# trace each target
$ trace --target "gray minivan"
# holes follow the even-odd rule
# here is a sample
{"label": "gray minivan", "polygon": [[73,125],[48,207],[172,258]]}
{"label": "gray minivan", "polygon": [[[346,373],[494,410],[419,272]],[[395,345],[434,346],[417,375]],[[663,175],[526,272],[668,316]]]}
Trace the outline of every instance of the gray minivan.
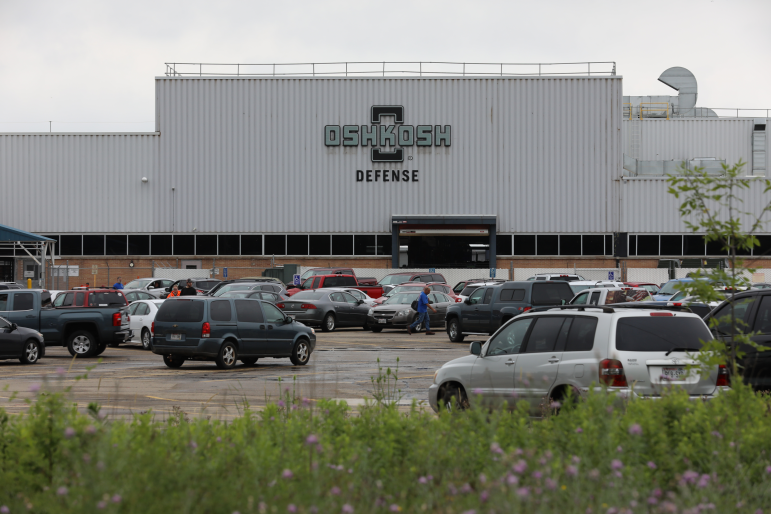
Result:
{"label": "gray minivan", "polygon": [[306,365],[316,344],[315,331],[287,316],[271,303],[257,299],[204,297],[178,297],[165,300],[158,311],[153,324],[153,353],[162,355],[165,364],[171,368],[178,368],[183,365],[185,360],[214,360],[220,369],[232,369],[240,359],[245,365],[254,365],[260,357],[289,358],[294,365]]}

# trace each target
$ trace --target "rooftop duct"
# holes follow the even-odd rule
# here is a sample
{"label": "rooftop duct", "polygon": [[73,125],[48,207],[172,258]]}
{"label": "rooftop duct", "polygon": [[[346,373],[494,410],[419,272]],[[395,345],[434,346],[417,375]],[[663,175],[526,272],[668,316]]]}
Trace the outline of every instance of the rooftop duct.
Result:
{"label": "rooftop duct", "polygon": [[678,96],[624,96],[624,119],[660,118],[707,117],[717,117],[717,115],[711,108],[695,107],[698,96],[698,85],[695,77],[688,69],[681,67],[672,67],[662,73],[658,80],[678,91]]}
{"label": "rooftop duct", "polygon": [[658,80],[678,91],[677,104],[678,111],[680,115],[689,117],[694,115],[693,110],[696,104],[698,93],[698,89],[697,82],[694,75],[688,70],[682,67],[672,67],[662,73]]}

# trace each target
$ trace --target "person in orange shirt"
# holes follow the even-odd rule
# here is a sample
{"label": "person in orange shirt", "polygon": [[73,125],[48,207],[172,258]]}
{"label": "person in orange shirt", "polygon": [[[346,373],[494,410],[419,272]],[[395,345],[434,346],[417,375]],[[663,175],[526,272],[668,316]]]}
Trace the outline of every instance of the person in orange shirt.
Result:
{"label": "person in orange shirt", "polygon": [[171,297],[180,296],[180,292],[177,284],[174,284],[171,291],[169,292],[168,297]]}

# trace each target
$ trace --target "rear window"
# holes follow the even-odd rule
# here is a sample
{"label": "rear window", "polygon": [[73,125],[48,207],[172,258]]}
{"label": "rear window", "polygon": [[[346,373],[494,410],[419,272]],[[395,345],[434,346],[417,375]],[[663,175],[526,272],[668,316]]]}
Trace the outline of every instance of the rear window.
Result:
{"label": "rear window", "polygon": [[413,276],[410,274],[406,274],[404,275],[390,275],[385,277],[379,281],[379,285],[397,285],[408,281]]}
{"label": "rear window", "polygon": [[570,286],[566,283],[549,283],[539,284],[537,283],[532,285],[532,303],[534,306],[541,305],[560,305],[564,302],[567,303],[572,299],[574,295]]}
{"label": "rear window", "polygon": [[525,296],[525,289],[505,289],[501,291],[500,300],[498,301],[505,302],[509,302],[522,301]]}
{"label": "rear window", "polygon": [[165,322],[199,322],[203,320],[204,310],[204,301],[198,300],[175,299],[165,301],[161,306],[156,316],[156,321]]}
{"label": "rear window", "polygon": [[125,298],[121,293],[115,292],[92,292],[89,296],[88,300],[89,302],[89,307],[103,307],[120,305],[121,306],[127,305],[127,302]]}
{"label": "rear window", "polygon": [[358,285],[356,279],[353,277],[338,276],[340,277],[328,277],[324,279],[323,286],[328,288],[333,287],[356,286]]}
{"label": "rear window", "polygon": [[306,291],[302,291],[295,294],[291,297],[291,300],[316,300],[321,299],[325,292]]}
{"label": "rear window", "polygon": [[13,310],[18,311],[32,310],[34,306],[34,301],[32,293],[16,293],[14,297]]}
{"label": "rear window", "polygon": [[561,281],[568,281],[566,282],[574,281],[578,281],[578,277],[574,276],[562,275],[553,275],[549,277],[550,280]]}
{"label": "rear window", "polygon": [[675,348],[684,348],[697,351],[701,349],[703,342],[711,340],[712,336],[705,324],[701,319],[689,317],[671,316],[646,316],[638,317],[622,318],[618,320],[616,334],[616,347],[619,351],[642,352],[667,352]]}
{"label": "rear window", "polygon": [[218,282],[216,281],[200,281],[195,283],[196,287],[204,290],[208,290],[214,287]]}

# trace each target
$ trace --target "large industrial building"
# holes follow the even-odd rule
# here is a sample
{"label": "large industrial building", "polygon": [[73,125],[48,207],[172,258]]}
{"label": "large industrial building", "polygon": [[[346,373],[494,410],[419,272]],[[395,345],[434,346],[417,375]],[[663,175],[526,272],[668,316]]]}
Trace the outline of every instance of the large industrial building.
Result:
{"label": "large industrial building", "polygon": [[[675,97],[626,96],[614,63],[587,63],[586,71],[560,73],[558,66],[541,66],[529,76],[509,65],[500,65],[500,73],[442,72],[399,73],[365,74],[245,71],[246,67],[220,67],[210,73],[202,67],[167,66],[167,74],[155,79],[155,132],[146,133],[8,133],[0,135],[0,223],[55,239],[55,260],[77,266],[150,267],[150,263],[173,263],[181,267],[264,266],[269,262],[365,267],[506,268],[510,267],[614,267],[623,260],[637,267],[655,267],[660,258],[721,257],[721,251],[686,230],[677,210],[677,200],[667,193],[666,175],[683,163],[720,172],[720,164],[744,161],[746,175],[769,176],[767,117],[719,117],[713,110],[696,106],[697,82],[685,68],[670,68],[658,79],[678,90]],[[18,280],[38,271],[24,247],[0,249],[0,279]],[[744,193],[747,210],[756,210],[767,201],[761,182]],[[771,235],[763,235],[756,259],[771,250]]]}

